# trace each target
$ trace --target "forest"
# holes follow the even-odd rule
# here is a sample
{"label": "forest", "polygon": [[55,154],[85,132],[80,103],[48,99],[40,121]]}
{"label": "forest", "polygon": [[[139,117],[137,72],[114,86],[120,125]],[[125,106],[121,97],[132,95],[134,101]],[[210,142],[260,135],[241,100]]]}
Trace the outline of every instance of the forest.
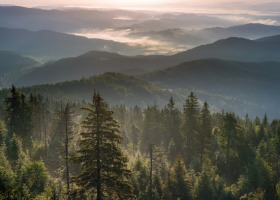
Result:
{"label": "forest", "polygon": [[91,101],[72,102],[68,100],[59,101],[40,94],[27,94],[13,86],[6,95],[0,107],[1,112],[0,131],[0,199],[84,199],[111,200],[120,199],[159,200],[235,200],[239,199],[256,200],[276,200],[280,198],[280,119],[271,119],[266,115],[253,118],[249,116],[239,116],[232,112],[213,112],[210,105],[202,99],[198,99],[193,92],[185,97],[183,109],[179,109],[172,97],[166,100],[166,104],[163,108],[156,103],[144,107],[136,106],[130,107],[123,104],[110,106],[97,90],[93,92]]}

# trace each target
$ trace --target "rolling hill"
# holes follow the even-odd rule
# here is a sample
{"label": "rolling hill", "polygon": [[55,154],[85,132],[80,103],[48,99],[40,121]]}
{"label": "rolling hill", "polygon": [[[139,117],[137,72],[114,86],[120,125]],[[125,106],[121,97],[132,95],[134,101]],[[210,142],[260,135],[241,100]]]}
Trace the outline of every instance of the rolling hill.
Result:
{"label": "rolling hill", "polygon": [[[83,100],[90,101],[92,97],[94,90],[99,91],[104,98],[112,105],[124,103],[128,106],[133,106],[138,105],[144,107],[155,102],[161,105],[165,104],[172,94],[171,92],[165,90],[160,87],[142,80],[136,78],[132,76],[129,76],[117,73],[107,73],[97,76],[93,76],[88,78],[84,78],[80,80],[70,81],[54,84],[40,85],[20,88],[25,94],[41,94],[57,100],[65,98],[66,99],[71,99],[71,101],[77,101],[81,102]],[[178,97],[173,94],[173,95],[177,101]]]}
{"label": "rolling hill", "polygon": [[89,51],[95,50],[112,52],[116,52],[122,54],[132,55],[139,54],[143,53],[141,47],[133,47],[126,44],[121,43],[112,41],[97,39],[89,39],[85,37],[77,36],[74,35],[47,30],[35,31],[31,31],[23,29],[15,29],[5,28],[1,27],[0,30],[0,50],[5,50],[17,52],[22,54],[29,55],[42,59],[43,61],[47,61],[51,59],[58,59],[66,57],[78,56],[79,55]]}
{"label": "rolling hill", "polygon": [[1,51],[0,49],[0,76],[1,80],[0,84],[1,86],[5,86],[10,85],[10,81],[15,79],[15,78],[20,76],[26,70],[35,67],[40,66],[38,65],[42,64],[30,58],[22,56],[12,52],[6,51]]}
{"label": "rolling hill", "polygon": [[280,51],[280,35],[276,35],[278,36],[273,36],[262,38],[256,40],[252,40],[241,38],[232,37],[227,39],[219,40],[211,44],[205,45],[200,46],[187,51],[176,54],[174,57],[178,59],[187,61],[200,59],[211,58],[216,58],[226,60],[232,60],[249,62],[270,61],[280,61],[279,53]]}
{"label": "rolling hill", "polygon": [[[160,84],[165,88],[169,90],[181,90],[182,94],[185,91],[200,91],[199,93],[212,105],[218,106],[216,108],[230,110],[244,115],[247,111],[250,114],[256,115],[267,112],[272,116],[279,117],[280,115],[280,105],[279,107],[280,96],[276,91],[278,90],[280,83],[280,63],[274,62],[255,63],[251,62],[247,62],[227,61],[215,59],[205,59],[186,62],[174,67],[141,76],[144,80]],[[216,97],[223,97],[218,102]]]}
{"label": "rolling hill", "polygon": [[67,58],[59,60],[60,61],[45,64],[44,66],[36,69],[17,80],[15,84],[20,86],[50,83],[55,83],[65,81],[73,80],[77,80],[83,77],[87,77],[101,74],[107,72],[119,72],[127,74],[141,74],[169,67],[177,64],[177,60],[173,60],[172,57],[164,56],[125,56],[113,53],[94,51],[92,51],[77,57]]}
{"label": "rolling hill", "polygon": [[129,36],[133,38],[144,37],[149,37],[149,38],[161,41],[167,41],[174,44],[179,45],[184,45],[187,47],[195,47],[200,45],[212,43],[218,40],[225,39],[231,37],[239,37],[249,39],[254,39],[271,36],[278,35],[280,34],[280,26],[276,26],[260,24],[256,24],[250,23],[252,24],[246,24],[237,26],[227,27],[226,28],[222,27],[204,28],[206,29],[193,30],[177,28],[157,31],[141,32],[132,32]]}
{"label": "rolling hill", "polygon": [[194,60],[213,58],[224,60],[231,60],[249,62],[280,61],[279,53],[280,51],[280,35],[270,37],[262,38],[255,40],[250,40],[242,38],[229,38],[224,40],[220,40],[214,43],[208,45],[204,45],[172,56],[125,56],[113,53],[93,51],[87,53],[76,57],[62,59],[58,61],[45,64],[43,67],[35,69],[35,70],[15,81],[15,84],[20,85],[31,85],[38,84],[53,83],[70,80],[77,80],[83,77],[87,77],[104,73],[105,72],[118,72],[128,74],[137,75],[158,70],[177,65],[183,62]]}
{"label": "rolling hill", "polygon": [[78,102],[85,100],[90,100],[92,94],[94,90],[99,91],[104,98],[112,105],[123,103],[128,106],[133,106],[138,105],[144,108],[148,105],[156,103],[161,107],[165,106],[169,98],[173,96],[177,106],[182,109],[187,96],[192,90],[201,101],[207,101],[211,106],[211,110],[216,111],[233,111],[244,117],[248,113],[250,117],[263,116],[266,112],[270,117],[279,118],[280,114],[279,109],[280,95],[276,92],[280,83],[278,76],[280,73],[272,69],[277,66],[277,63],[272,63],[270,68],[272,72],[262,73],[262,68],[266,63],[261,64],[233,62],[212,59],[207,60],[193,61],[179,65],[179,66],[139,77],[129,76],[117,73],[108,73],[79,80],[52,84],[39,85],[21,88],[25,93],[42,94],[45,96],[58,100],[63,98]]}

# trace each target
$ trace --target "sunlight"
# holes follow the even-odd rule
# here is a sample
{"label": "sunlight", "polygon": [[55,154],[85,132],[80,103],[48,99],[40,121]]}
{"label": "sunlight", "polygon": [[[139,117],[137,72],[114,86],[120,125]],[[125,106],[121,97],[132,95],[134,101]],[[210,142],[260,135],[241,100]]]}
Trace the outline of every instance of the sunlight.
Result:
{"label": "sunlight", "polygon": [[160,4],[168,2],[167,0],[111,0],[113,4],[117,5],[126,6],[134,6],[145,5],[149,5]]}

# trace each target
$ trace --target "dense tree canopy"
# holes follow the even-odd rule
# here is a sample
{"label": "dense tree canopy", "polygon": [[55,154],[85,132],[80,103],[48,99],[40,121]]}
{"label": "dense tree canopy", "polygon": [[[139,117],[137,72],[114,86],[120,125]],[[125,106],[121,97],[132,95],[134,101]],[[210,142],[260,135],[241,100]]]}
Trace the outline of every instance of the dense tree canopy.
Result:
{"label": "dense tree canopy", "polygon": [[253,199],[276,200],[280,199],[280,119],[271,119],[266,115],[252,119],[247,115],[243,117],[231,112],[222,111],[214,113],[211,107],[207,102],[203,103],[192,93],[187,97],[183,110],[178,109],[173,98],[167,99],[166,106],[162,108],[156,104],[148,105],[144,108],[137,106],[131,108],[124,105],[118,105],[111,108],[99,94],[95,91],[91,103],[79,102],[71,103],[43,97],[39,94],[25,95],[13,86],[0,108],[5,112],[0,122],[0,199],[133,199],[146,200],[151,198],[156,200],[179,199],[203,200],[208,199],[232,200],[245,199]]}

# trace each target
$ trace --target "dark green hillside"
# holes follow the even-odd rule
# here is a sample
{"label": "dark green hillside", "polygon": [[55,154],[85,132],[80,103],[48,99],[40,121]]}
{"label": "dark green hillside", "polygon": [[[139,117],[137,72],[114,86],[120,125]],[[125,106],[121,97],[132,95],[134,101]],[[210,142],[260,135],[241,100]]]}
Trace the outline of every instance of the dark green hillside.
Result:
{"label": "dark green hillside", "polygon": [[[126,74],[137,75],[158,70],[177,65],[183,62],[202,59],[215,58],[225,60],[232,60],[246,62],[275,62],[280,61],[279,53],[280,49],[279,36],[274,36],[255,40],[250,40],[242,38],[229,38],[224,40],[220,40],[211,44],[202,46],[171,56],[125,56],[113,53],[95,51],[91,51],[77,57],[66,58],[55,62],[47,63],[42,67],[37,69],[18,80],[15,84],[20,86],[41,84],[54,83],[71,80],[78,80],[84,77],[101,74],[107,72],[118,72]],[[262,73],[267,73],[266,70],[262,70]],[[275,66],[272,70],[278,70]],[[220,65],[224,65],[221,62]]]}
{"label": "dark green hillside", "polygon": [[77,57],[61,59],[60,61],[45,64],[44,66],[33,71],[20,79],[16,83],[16,85],[31,85],[40,84],[53,83],[72,80],[78,80],[83,77],[87,77],[101,74],[107,72],[119,72],[127,74],[141,74],[172,66],[178,62],[174,60],[167,56],[125,56],[113,53],[93,51],[87,53]]}
{"label": "dark green hillside", "polygon": [[0,49],[0,68],[1,86],[3,86],[10,85],[10,81],[21,75],[25,69],[26,69],[38,66],[41,64],[31,58],[25,57],[24,57],[15,53],[7,51],[1,51]]}
{"label": "dark green hillside", "polygon": [[[79,80],[47,85],[42,85],[27,87],[21,89],[24,93],[31,94],[29,93],[37,94],[41,94],[56,99],[70,99],[74,101],[91,100],[91,96],[94,90],[99,91],[112,105],[124,103],[128,106],[132,106],[137,105],[144,106],[156,103],[160,104],[164,104],[172,94],[170,92],[166,91],[159,87],[142,80],[140,80],[132,76],[127,76],[122,74],[116,73],[105,73],[105,74]],[[176,100],[178,98],[175,96]]]}
{"label": "dark green hillside", "polygon": [[[255,63],[251,62],[226,61],[215,59],[204,59],[202,60],[198,60],[186,62],[174,67],[169,68],[161,71],[148,74],[143,76],[146,80],[158,82],[166,86],[173,88],[179,87],[180,88],[184,87],[205,89],[212,91],[224,90],[229,89],[227,92],[235,94],[247,88],[251,90],[253,86],[258,88],[262,88],[270,85],[275,87],[280,80],[280,63],[274,62]],[[234,88],[236,92],[232,91]]]}
{"label": "dark green hillside", "polygon": [[[278,90],[280,83],[280,63],[273,62],[261,63],[250,63],[230,61],[226,61],[214,59],[206,59],[187,62],[171,68],[142,76],[145,80],[158,83],[169,89],[175,89],[200,91],[207,100],[221,109],[226,107],[233,111],[241,113],[246,112],[257,114],[259,113],[268,112],[274,116],[280,116],[278,111],[279,107],[280,96],[276,91]],[[220,101],[224,98],[223,103]],[[219,98],[219,102],[215,100]],[[227,107],[231,104],[231,108]]]}
{"label": "dark green hillside", "polygon": [[41,64],[36,61],[30,58],[26,57],[24,57],[15,53],[7,51],[1,51],[0,49],[0,72],[1,74],[6,73],[25,68],[35,66]]}

